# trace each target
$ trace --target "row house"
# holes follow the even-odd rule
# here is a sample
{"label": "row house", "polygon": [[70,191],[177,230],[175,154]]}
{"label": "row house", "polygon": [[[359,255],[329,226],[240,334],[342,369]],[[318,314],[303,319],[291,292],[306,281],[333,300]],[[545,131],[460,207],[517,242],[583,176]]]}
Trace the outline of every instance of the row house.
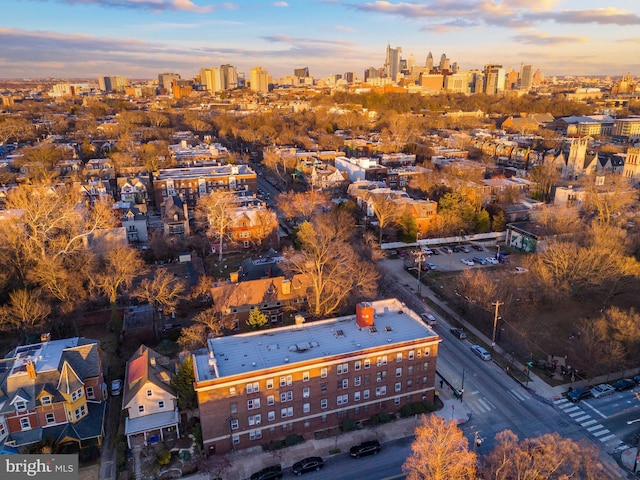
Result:
{"label": "row house", "polygon": [[126,230],[127,241],[131,244],[149,241],[148,228],[148,214],[139,207],[144,207],[147,205],[140,205],[140,206],[124,203],[120,216],[121,224]]}
{"label": "row house", "polygon": [[189,208],[194,208],[198,199],[202,196],[208,195],[215,190],[226,190],[242,192],[257,192],[257,175],[248,165],[224,165],[222,166],[215,166],[184,168],[164,169],[154,173],[153,187],[156,205],[162,205],[167,197],[180,196]]}
{"label": "row house", "polygon": [[148,195],[148,179],[140,178],[117,177],[116,181],[120,200],[124,202],[129,202],[135,204],[139,204],[146,203],[149,198]]}
{"label": "row house", "polygon": [[254,447],[295,434],[311,437],[314,432],[325,431],[341,426],[346,419],[361,421],[379,413],[393,414],[409,403],[421,401],[434,401],[436,365],[440,337],[413,312],[395,298],[358,304],[353,315],[244,334],[208,339],[206,352],[194,355],[195,380],[194,385],[198,401],[204,448],[209,454]]}
{"label": "row house", "polygon": [[105,410],[106,391],[98,341],[79,337],[50,341],[48,335],[43,335],[41,343],[19,346],[0,361],[0,445],[18,448],[45,440],[52,440],[57,446],[72,443],[81,448],[101,446],[104,434],[103,425]]}
{"label": "row house", "polygon": [[211,289],[211,298],[214,306],[226,320],[225,324],[235,323],[235,330],[246,330],[246,321],[252,308],[259,308],[267,317],[271,325],[281,325],[285,319],[291,317],[297,312],[307,311],[308,301],[308,290],[311,286],[310,279],[303,275],[295,275],[290,278],[281,276],[242,281],[238,281],[243,273],[239,271],[231,274],[231,283],[218,284]]}
{"label": "row house", "polygon": [[228,212],[231,222],[228,229],[228,234],[232,243],[240,246],[245,249],[249,248],[253,245],[258,245],[271,236],[276,230],[278,225],[278,221],[275,213],[268,209],[262,204],[251,204],[238,207],[233,209]]}

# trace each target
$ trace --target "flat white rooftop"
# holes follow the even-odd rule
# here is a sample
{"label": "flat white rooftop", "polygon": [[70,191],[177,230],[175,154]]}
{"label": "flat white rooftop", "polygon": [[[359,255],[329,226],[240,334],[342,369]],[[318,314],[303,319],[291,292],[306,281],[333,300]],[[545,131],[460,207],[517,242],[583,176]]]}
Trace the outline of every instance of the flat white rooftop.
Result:
{"label": "flat white rooftop", "polygon": [[200,382],[258,371],[287,364],[294,365],[300,362],[305,362],[382,346],[390,346],[417,339],[436,338],[437,334],[422,321],[416,313],[408,309],[396,298],[371,302],[375,312],[375,326],[361,329],[356,323],[355,314],[347,316],[250,333],[209,339],[209,350],[195,355],[196,373],[196,381]]}

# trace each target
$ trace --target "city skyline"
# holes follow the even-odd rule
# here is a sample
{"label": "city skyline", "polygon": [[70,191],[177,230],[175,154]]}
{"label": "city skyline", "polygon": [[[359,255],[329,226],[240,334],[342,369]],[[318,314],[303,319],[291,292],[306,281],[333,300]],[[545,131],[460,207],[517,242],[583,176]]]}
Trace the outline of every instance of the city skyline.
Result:
{"label": "city skyline", "polygon": [[402,59],[413,58],[413,64],[424,65],[430,51],[436,60],[444,53],[463,70],[480,69],[491,62],[518,69],[521,63],[533,64],[547,75],[640,75],[640,58],[633,54],[639,47],[640,4],[631,0],[612,0],[607,8],[598,8],[600,3],[594,0],[542,0],[531,6],[528,0],[485,0],[409,2],[323,0],[318,2],[272,1],[210,3],[203,0],[4,0],[3,7],[4,26],[0,24],[0,78],[93,78],[103,75],[120,75],[135,79],[155,79],[160,71],[178,72],[183,78],[194,77],[202,69],[231,63],[248,78],[251,69],[261,65],[274,79],[293,74],[295,68],[309,67],[311,77],[319,78],[352,71],[361,79],[366,68],[384,66],[386,45],[402,48]]}

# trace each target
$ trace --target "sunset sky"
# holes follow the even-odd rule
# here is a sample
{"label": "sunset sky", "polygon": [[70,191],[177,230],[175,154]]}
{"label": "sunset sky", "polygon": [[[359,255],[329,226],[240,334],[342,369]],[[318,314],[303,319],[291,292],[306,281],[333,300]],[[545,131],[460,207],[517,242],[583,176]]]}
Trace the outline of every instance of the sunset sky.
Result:
{"label": "sunset sky", "polygon": [[443,52],[462,69],[482,68],[488,62],[518,69],[521,63],[530,63],[548,75],[640,75],[640,0],[435,0],[416,2],[338,0],[234,1],[216,3],[205,0],[3,0],[0,19],[0,78],[60,77],[94,78],[100,75],[122,75],[134,79],[150,79],[165,71],[179,73],[184,79],[195,76],[200,68],[231,64],[248,77],[250,68],[261,66],[275,78],[294,73],[292,69],[307,66],[315,78],[352,71],[361,79],[367,67],[381,67],[384,63],[386,46],[401,47],[403,59],[413,55],[416,64],[424,65],[428,52],[432,51],[436,64]]}

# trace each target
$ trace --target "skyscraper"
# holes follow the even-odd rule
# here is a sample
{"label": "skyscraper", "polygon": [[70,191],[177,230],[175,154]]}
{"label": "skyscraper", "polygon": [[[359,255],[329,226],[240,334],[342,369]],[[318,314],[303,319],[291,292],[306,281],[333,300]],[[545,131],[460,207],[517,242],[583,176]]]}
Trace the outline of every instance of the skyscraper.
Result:
{"label": "skyscraper", "polygon": [[533,83],[533,65],[521,65],[520,71],[519,82],[519,88],[523,90],[529,90]]}
{"label": "skyscraper", "polygon": [[385,67],[385,76],[389,78],[393,81],[397,81],[397,77],[400,72],[401,47],[399,47],[392,49],[388,43],[386,54]]}
{"label": "skyscraper", "polygon": [[172,92],[172,82],[181,78],[179,74],[175,73],[160,73],[158,76],[158,84],[159,88],[167,90],[170,95]]}
{"label": "skyscraper", "polygon": [[496,94],[505,90],[505,85],[506,77],[504,68],[500,65],[489,64],[485,68],[485,93],[490,94]]}
{"label": "skyscraper", "polygon": [[268,93],[269,89],[269,79],[267,71],[258,66],[250,70],[250,87],[252,91],[263,93]]}
{"label": "skyscraper", "polygon": [[426,59],[426,65],[427,73],[430,73],[433,69],[433,56],[431,52],[429,52]]}
{"label": "skyscraper", "polygon": [[445,56],[447,55],[443,53],[441,56],[440,63],[439,68],[440,66],[440,71],[442,74],[442,72],[450,70],[450,59]]}
{"label": "skyscraper", "polygon": [[309,71],[309,67],[304,67],[302,68],[298,68],[294,69],[294,76],[298,78],[305,78],[310,76]]}
{"label": "skyscraper", "polygon": [[238,75],[236,67],[228,64],[220,65],[220,73],[221,85],[223,90],[230,90],[238,88]]}

